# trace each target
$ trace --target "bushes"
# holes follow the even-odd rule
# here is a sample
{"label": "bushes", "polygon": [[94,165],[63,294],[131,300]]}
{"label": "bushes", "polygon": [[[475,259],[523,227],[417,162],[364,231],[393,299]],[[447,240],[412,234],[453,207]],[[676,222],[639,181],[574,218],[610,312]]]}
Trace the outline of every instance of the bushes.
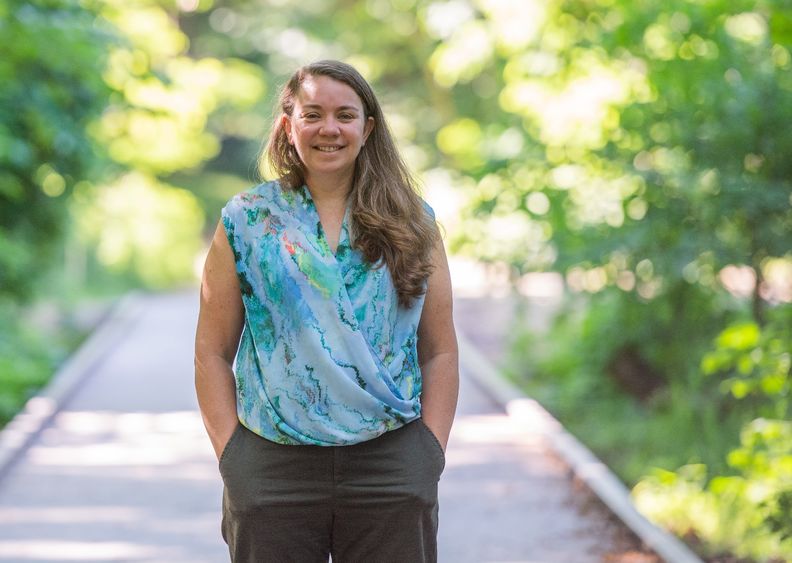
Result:
{"label": "bushes", "polygon": [[[738,302],[715,301],[692,287],[681,287],[649,302],[632,294],[610,289],[586,298],[578,296],[568,303],[546,335],[519,330],[512,346],[509,373],[599,455],[631,488],[638,507],[649,517],[692,542],[707,556],[725,552],[761,561],[792,556],[792,429],[790,419],[790,354],[792,350],[792,304],[768,309],[764,326],[745,320],[749,306],[741,313]],[[642,387],[639,380],[649,374],[657,383]],[[618,365],[637,382],[613,373]],[[519,366],[530,366],[526,375]]]}
{"label": "bushes", "polygon": [[50,351],[48,341],[28,329],[10,324],[12,318],[3,313],[3,325],[0,329],[0,428],[10,421],[19,409],[39,388],[45,384],[51,375],[55,364],[55,355]]}
{"label": "bushes", "polygon": [[680,535],[700,543],[700,550],[710,555],[727,553],[763,561],[785,561],[792,556],[792,422],[759,418],[747,424],[741,433],[741,445],[728,454],[728,463],[733,475],[720,475],[711,471],[704,464],[686,465],[672,472],[654,468],[634,488],[633,495],[638,508],[652,519]]}

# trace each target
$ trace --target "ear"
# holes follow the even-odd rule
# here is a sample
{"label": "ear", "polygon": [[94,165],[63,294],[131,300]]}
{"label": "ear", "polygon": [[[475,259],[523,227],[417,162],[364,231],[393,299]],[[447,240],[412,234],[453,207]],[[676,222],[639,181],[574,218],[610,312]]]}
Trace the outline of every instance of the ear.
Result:
{"label": "ear", "polygon": [[292,132],[292,125],[291,120],[289,116],[284,113],[281,117],[281,126],[286,134],[289,144],[293,144],[292,137],[291,138]]}
{"label": "ear", "polygon": [[369,135],[374,128],[375,124],[375,119],[369,115],[364,126],[363,142],[365,143]]}

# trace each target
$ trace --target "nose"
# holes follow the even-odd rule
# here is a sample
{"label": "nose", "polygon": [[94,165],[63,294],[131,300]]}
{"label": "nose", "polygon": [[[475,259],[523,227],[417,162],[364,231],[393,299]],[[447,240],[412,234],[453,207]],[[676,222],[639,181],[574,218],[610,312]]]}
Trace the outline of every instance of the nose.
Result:
{"label": "nose", "polygon": [[322,124],[319,131],[320,135],[335,136],[339,134],[340,130],[337,121],[332,117],[328,117]]}

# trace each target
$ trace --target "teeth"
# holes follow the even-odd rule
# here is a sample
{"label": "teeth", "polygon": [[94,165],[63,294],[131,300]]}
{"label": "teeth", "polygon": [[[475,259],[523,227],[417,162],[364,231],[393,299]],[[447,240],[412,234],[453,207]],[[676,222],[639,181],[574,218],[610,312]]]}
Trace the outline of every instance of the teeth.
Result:
{"label": "teeth", "polygon": [[324,152],[334,152],[338,150],[342,147],[337,146],[329,147],[317,146],[316,148],[321,151]]}

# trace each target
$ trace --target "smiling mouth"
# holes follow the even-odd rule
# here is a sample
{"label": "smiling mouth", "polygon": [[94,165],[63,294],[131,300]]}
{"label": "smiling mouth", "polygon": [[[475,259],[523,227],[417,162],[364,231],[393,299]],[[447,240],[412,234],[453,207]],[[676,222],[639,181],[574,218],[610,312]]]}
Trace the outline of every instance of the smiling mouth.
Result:
{"label": "smiling mouth", "polygon": [[320,151],[323,152],[332,153],[330,152],[335,152],[343,148],[342,146],[334,145],[332,146],[316,146],[315,148]]}

